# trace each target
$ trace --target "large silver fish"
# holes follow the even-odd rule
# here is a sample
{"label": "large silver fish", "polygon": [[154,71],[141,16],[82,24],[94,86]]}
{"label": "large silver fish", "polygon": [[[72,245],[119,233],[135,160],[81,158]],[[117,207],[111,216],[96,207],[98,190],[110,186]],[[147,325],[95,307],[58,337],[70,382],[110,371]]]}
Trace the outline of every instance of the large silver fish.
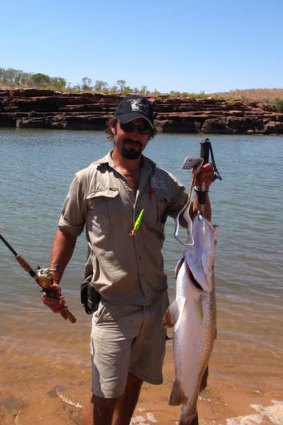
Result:
{"label": "large silver fish", "polygon": [[176,297],[170,306],[165,316],[165,326],[174,326],[173,345],[175,368],[175,377],[169,401],[169,405],[181,405],[179,425],[198,425],[197,402],[200,391],[206,387],[208,361],[211,354],[216,336],[216,307],[214,283],[214,259],[216,236],[216,232],[211,223],[199,213],[193,220],[188,227],[192,243],[186,245],[184,256],[179,262],[176,268],[177,277],[176,286]]}

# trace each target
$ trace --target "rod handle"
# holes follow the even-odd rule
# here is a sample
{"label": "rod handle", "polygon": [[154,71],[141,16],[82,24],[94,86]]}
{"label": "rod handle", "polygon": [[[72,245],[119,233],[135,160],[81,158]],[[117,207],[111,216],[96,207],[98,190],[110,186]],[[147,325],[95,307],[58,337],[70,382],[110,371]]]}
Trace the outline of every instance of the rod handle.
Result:
{"label": "rod handle", "polygon": [[76,318],[70,311],[71,310],[67,309],[66,312],[67,319],[72,323],[75,323],[77,319]]}
{"label": "rod handle", "polygon": [[36,275],[36,274],[31,267],[29,263],[25,260],[23,256],[19,254],[18,253],[15,257],[17,261],[25,271],[29,273],[31,277],[37,276]]}
{"label": "rod handle", "polygon": [[[203,160],[203,164],[205,164],[209,162],[209,154],[211,146],[209,139],[205,139],[204,141],[200,143],[200,156]],[[198,193],[198,200],[202,214],[204,212],[206,201],[206,185],[202,183],[201,189]]]}
{"label": "rod handle", "polygon": [[203,164],[205,164],[209,162],[209,155],[211,144],[209,140],[210,139],[205,139],[204,141],[200,143],[201,147],[200,148],[200,156],[203,160]]}

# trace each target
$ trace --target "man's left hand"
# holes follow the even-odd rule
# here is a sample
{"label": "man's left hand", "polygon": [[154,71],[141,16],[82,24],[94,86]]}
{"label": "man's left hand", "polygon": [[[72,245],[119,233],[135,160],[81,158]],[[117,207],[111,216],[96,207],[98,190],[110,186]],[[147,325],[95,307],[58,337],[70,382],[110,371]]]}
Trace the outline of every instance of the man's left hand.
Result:
{"label": "man's left hand", "polygon": [[[195,175],[196,180],[195,184],[200,190],[201,188],[204,183],[207,191],[209,187],[214,180],[215,179],[213,166],[211,163],[207,163],[203,165],[202,166],[196,176]],[[194,176],[194,172],[193,170],[193,174]]]}

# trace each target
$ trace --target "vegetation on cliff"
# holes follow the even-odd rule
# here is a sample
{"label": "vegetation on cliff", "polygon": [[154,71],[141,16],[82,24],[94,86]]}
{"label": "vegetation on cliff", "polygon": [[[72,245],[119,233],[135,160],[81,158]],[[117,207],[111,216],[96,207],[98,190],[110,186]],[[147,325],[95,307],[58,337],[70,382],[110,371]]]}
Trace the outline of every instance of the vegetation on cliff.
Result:
{"label": "vegetation on cliff", "polygon": [[93,83],[91,78],[87,77],[82,78],[81,83],[73,86],[61,77],[51,77],[42,73],[28,73],[23,71],[10,68],[6,69],[0,67],[0,88],[10,89],[19,88],[26,88],[45,89],[66,92],[89,92],[107,94],[129,94],[134,93],[151,96],[155,96],[166,95],[170,97],[190,97],[203,99],[211,97],[228,101],[240,100],[244,102],[258,102],[275,104],[279,112],[283,112],[283,89],[278,88],[268,89],[255,89],[235,90],[227,92],[213,93],[196,93],[172,91],[168,93],[160,93],[158,90],[150,91],[145,85],[140,88],[135,87],[131,88],[124,79],[117,80],[116,85],[111,86],[106,82],[101,80],[97,80]]}

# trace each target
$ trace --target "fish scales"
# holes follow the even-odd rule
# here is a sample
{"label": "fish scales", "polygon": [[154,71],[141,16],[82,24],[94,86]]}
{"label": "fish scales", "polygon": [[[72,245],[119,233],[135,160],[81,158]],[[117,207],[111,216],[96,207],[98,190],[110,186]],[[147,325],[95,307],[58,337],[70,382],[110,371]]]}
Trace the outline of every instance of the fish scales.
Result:
{"label": "fish scales", "polygon": [[194,244],[186,246],[184,257],[177,267],[176,297],[170,306],[165,317],[165,324],[170,325],[174,324],[173,343],[175,370],[175,378],[169,400],[170,405],[181,405],[179,425],[198,425],[197,404],[199,392],[206,386],[206,371],[216,335],[216,306],[214,280],[214,256],[216,236],[215,228],[202,215],[197,215],[192,222],[192,233]]}

